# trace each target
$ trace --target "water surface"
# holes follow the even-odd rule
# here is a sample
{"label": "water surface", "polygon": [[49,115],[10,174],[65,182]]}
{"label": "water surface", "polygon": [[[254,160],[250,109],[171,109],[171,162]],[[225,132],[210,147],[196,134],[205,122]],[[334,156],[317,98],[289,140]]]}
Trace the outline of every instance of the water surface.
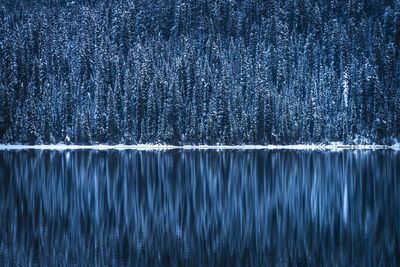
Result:
{"label": "water surface", "polygon": [[160,151],[102,151],[88,150],[58,151],[23,150],[19,151],[0,151],[0,265],[79,265],[202,266],[317,265],[365,266],[372,265],[400,265],[400,154],[393,151],[343,151],[339,152],[297,151],[182,151],[178,150]]}

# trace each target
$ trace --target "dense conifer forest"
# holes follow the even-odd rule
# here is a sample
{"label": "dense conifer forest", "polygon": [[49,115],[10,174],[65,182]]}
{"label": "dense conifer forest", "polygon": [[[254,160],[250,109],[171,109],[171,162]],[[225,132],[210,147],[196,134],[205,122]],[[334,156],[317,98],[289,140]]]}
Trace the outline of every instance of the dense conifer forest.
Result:
{"label": "dense conifer forest", "polygon": [[79,144],[115,143],[218,144],[273,144],[318,143],[341,141],[345,143],[374,143],[389,144],[400,137],[400,1],[378,0],[287,0],[283,1],[229,0],[130,0],[68,1],[0,0],[0,143],[46,144],[70,141]]}

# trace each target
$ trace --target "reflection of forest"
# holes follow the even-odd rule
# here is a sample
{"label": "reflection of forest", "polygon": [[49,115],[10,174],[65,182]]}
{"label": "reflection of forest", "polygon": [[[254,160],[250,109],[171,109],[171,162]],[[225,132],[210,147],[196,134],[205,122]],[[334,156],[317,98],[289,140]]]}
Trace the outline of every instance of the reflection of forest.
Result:
{"label": "reflection of forest", "polygon": [[0,262],[25,265],[33,262],[54,265],[69,263],[158,265],[190,264],[262,265],[268,263],[280,265],[308,263],[314,265],[369,265],[373,263],[399,264],[400,154],[390,151],[363,152],[249,151],[177,151],[155,152],[123,151],[78,151],[61,152],[47,151],[0,151]]}

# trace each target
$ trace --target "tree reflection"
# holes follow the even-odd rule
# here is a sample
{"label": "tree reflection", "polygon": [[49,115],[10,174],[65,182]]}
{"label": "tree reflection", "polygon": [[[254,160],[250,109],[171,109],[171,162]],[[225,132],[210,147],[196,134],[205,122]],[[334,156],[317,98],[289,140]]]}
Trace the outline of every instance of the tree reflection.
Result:
{"label": "tree reflection", "polygon": [[399,264],[400,213],[400,155],[390,151],[368,152],[245,151],[174,151],[154,152],[132,151],[90,151],[0,151],[0,263],[8,265],[28,265],[34,263],[49,265],[69,264],[184,265],[258,265],[321,264],[350,265]]}

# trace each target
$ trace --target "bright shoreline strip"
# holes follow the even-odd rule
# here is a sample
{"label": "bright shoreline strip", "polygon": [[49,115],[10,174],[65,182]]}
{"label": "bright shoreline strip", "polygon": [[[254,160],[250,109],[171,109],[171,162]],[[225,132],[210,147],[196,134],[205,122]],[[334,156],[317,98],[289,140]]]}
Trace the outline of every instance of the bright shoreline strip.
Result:
{"label": "bright shoreline strip", "polygon": [[303,145],[297,144],[299,145],[181,145],[183,146],[175,145],[160,145],[148,144],[126,145],[118,144],[120,145],[69,145],[65,144],[43,145],[22,145],[0,144],[0,150],[381,150],[383,149],[400,150],[400,144],[396,144],[391,146],[383,145],[353,145],[331,144],[325,145],[321,144]]}

